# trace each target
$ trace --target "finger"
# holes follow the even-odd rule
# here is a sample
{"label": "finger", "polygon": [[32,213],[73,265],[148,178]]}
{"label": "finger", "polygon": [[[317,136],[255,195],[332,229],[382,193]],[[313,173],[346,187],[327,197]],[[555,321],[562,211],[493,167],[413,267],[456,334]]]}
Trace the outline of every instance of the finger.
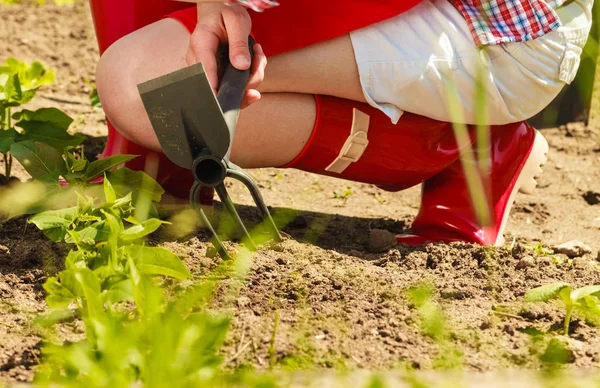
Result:
{"label": "finger", "polygon": [[254,56],[252,60],[252,71],[248,83],[247,89],[257,89],[260,84],[264,79],[265,70],[267,63],[267,58],[260,44],[255,44],[253,48],[254,50]]}
{"label": "finger", "polygon": [[191,51],[191,55],[188,55],[188,59],[193,61],[191,64],[202,62],[211,87],[216,91],[218,87],[218,68],[216,55],[219,45],[219,37],[209,29],[202,25],[198,25],[191,36],[190,39],[189,51]]}
{"label": "finger", "polygon": [[240,70],[246,70],[250,68],[251,64],[251,58],[248,43],[248,39],[251,29],[251,21],[248,13],[242,6],[232,6],[222,14],[224,23],[228,38],[230,60],[234,67]]}
{"label": "finger", "polygon": [[258,102],[260,100],[261,96],[260,92],[256,90],[252,89],[246,91],[242,102],[241,107],[243,109],[254,103]]}

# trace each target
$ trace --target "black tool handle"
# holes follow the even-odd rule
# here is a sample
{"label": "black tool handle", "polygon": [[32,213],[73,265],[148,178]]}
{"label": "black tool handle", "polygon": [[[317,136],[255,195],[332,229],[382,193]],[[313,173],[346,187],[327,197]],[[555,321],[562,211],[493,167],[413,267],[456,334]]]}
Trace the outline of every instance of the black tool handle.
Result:
{"label": "black tool handle", "polygon": [[[218,101],[224,114],[225,120],[229,129],[232,142],[239,114],[240,107],[243,99],[250,75],[251,70],[237,70],[231,63],[229,57],[229,49],[228,45],[222,45],[219,50],[220,73],[222,73],[217,96]],[[256,44],[253,38],[249,36],[248,41],[251,58],[255,57],[254,56],[253,46]]]}

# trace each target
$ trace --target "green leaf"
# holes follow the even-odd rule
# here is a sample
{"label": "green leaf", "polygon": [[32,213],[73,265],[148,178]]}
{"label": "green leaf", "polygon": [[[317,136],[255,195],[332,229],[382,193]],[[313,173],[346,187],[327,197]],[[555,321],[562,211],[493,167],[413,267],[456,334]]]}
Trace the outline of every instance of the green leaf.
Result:
{"label": "green leaf", "polygon": [[158,275],[169,276],[181,280],[190,278],[191,274],[180,259],[169,250],[159,247],[151,247],[135,245],[129,245],[122,248],[124,253],[132,258],[136,266],[141,273],[152,275]]}
{"label": "green leaf", "polygon": [[569,348],[568,343],[557,338],[552,338],[549,343],[544,353],[540,356],[540,360],[547,363],[565,364],[574,362],[575,358],[573,352]]}
{"label": "green leaf", "polygon": [[147,220],[141,224],[135,225],[124,230],[119,236],[122,241],[127,242],[135,241],[144,237],[152,233],[158,229],[161,225],[166,223],[166,222],[156,218],[152,218]]}
{"label": "green leaf", "polygon": [[102,107],[101,104],[99,97],[98,92],[96,88],[94,88],[91,93],[90,96],[90,98],[91,106],[95,108],[100,108]]}
{"label": "green leaf", "polygon": [[600,292],[600,285],[590,285],[592,286],[587,286],[579,288],[573,291],[572,292],[570,296],[573,301],[576,301],[587,296]]}
{"label": "green leaf", "polygon": [[64,322],[71,321],[76,315],[74,310],[69,310],[65,309],[59,310],[53,309],[47,314],[37,317],[34,322],[38,325],[44,328],[48,328],[56,324]]}
{"label": "green leaf", "polygon": [[557,297],[562,290],[568,287],[570,292],[570,284],[562,282],[557,282],[538,287],[527,291],[524,298],[526,302],[536,302],[547,301]]}
{"label": "green leaf", "polygon": [[0,153],[6,154],[14,143],[14,141],[18,134],[13,128],[10,128],[6,130],[0,130]]}
{"label": "green leaf", "polygon": [[133,201],[136,202],[140,196],[148,197],[154,202],[159,202],[161,199],[164,192],[162,188],[153,178],[141,171],[134,171],[127,168],[122,168],[108,173],[107,177],[111,182],[118,196],[125,196],[128,192],[133,192]]}
{"label": "green leaf", "polygon": [[23,90],[22,95],[22,97],[19,102],[21,106],[31,101],[35,96],[38,90],[38,88],[33,88],[35,89]]}
{"label": "green leaf", "polygon": [[103,314],[103,306],[99,298],[101,289],[99,280],[95,274],[90,270],[86,268],[77,269],[75,273],[75,278],[79,287],[82,289],[79,295],[84,298],[87,308],[88,314],[90,318],[96,318]]}
{"label": "green leaf", "polygon": [[49,306],[54,309],[62,310],[67,309],[69,305],[76,297],[71,289],[62,284],[57,277],[52,277],[47,279],[43,286],[44,290],[49,294],[46,297],[46,301]]}
{"label": "green leaf", "polygon": [[114,203],[117,199],[115,191],[112,186],[109,180],[105,177],[103,184],[104,193],[105,195],[105,199],[106,203]]}
{"label": "green leaf", "polygon": [[8,77],[4,86],[4,94],[2,97],[0,94],[0,99],[6,101],[6,105],[7,104],[17,105],[22,104],[23,94],[18,74],[13,74]]}
{"label": "green leaf", "polygon": [[34,179],[56,171],[58,171],[62,174],[66,172],[65,163],[60,152],[50,146],[43,143],[28,141],[16,143],[11,147],[11,153],[23,166]]}
{"label": "green leaf", "polygon": [[582,298],[584,299],[581,301],[581,305],[580,307],[584,308],[588,313],[597,317],[598,318],[600,318],[600,300],[599,298],[594,296],[589,295]]}
{"label": "green leaf", "polygon": [[68,176],[72,175],[74,179],[84,178],[83,177],[84,174],[79,172],[84,171],[88,164],[88,161],[84,153],[80,154],[80,158],[75,158],[73,152],[73,148],[68,148],[64,150],[67,169],[70,172],[65,175],[66,180]]}
{"label": "green leaf", "polygon": [[71,225],[79,215],[79,211],[78,207],[72,207],[70,208],[41,212],[30,218],[28,222],[36,225],[41,230],[52,240],[56,242],[63,240],[65,237],[67,227]]}
{"label": "green leaf", "polygon": [[54,80],[54,72],[47,70],[38,60],[30,64],[30,65],[25,62],[12,58],[8,58],[5,62],[4,66],[0,66],[0,73],[11,75],[14,74],[18,74],[22,86],[24,91],[38,88],[41,86],[51,84]]}
{"label": "green leaf", "polygon": [[43,175],[36,178],[39,182],[45,183],[50,185],[54,183],[57,188],[60,188],[60,185],[58,184],[58,180],[61,174],[58,170],[54,170],[56,171],[53,171]]}
{"label": "green leaf", "polygon": [[73,121],[74,120],[61,110],[54,108],[43,108],[35,111],[27,110],[26,109],[13,114],[13,119],[20,121],[16,125],[27,130],[27,126],[32,122],[45,123],[54,128],[61,129],[65,131],[67,130]]}
{"label": "green leaf", "polygon": [[27,141],[36,141],[44,143],[60,151],[61,151],[66,147],[76,146],[82,143],[85,139],[85,137],[81,135],[71,135],[62,129],[54,128],[42,122],[28,122],[26,130],[28,131],[18,137],[16,142]]}
{"label": "green leaf", "polygon": [[79,231],[71,230],[67,231],[71,238],[72,239],[65,238],[65,242],[70,243],[75,243],[79,247],[83,247],[89,249],[93,248],[95,246],[98,233],[97,229],[93,227],[88,227]]}
{"label": "green leaf", "polygon": [[161,289],[153,285],[150,278],[141,275],[137,268],[133,258],[130,255],[127,260],[130,275],[133,285],[133,293],[136,306],[141,315],[147,318],[154,316],[162,310],[164,303],[164,298]]}
{"label": "green leaf", "polygon": [[133,301],[133,283],[131,279],[125,279],[113,284],[103,293],[102,298],[104,302],[109,303],[116,303],[126,301]]}
{"label": "green leaf", "polygon": [[104,173],[138,156],[136,155],[130,155],[125,154],[121,155],[116,155],[112,156],[102,159],[97,160],[89,164],[84,176],[86,180],[90,180],[95,178]]}
{"label": "green leaf", "polygon": [[19,137],[16,141],[23,141],[30,140],[43,142],[61,151],[66,147],[74,147],[82,143],[86,138],[81,135],[70,135],[67,130],[73,120],[67,115],[58,109],[52,108],[44,108],[36,111],[24,110],[13,115],[14,120],[20,120],[15,125],[25,130],[24,134]]}

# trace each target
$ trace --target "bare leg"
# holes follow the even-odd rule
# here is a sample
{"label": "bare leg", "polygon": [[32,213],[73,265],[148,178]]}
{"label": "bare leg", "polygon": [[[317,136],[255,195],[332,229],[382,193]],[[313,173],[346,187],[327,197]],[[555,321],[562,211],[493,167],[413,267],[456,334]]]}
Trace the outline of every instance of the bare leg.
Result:
{"label": "bare leg", "polygon": [[[280,166],[292,160],[302,149],[311,135],[315,119],[315,105],[312,94],[325,94],[360,101],[364,101],[349,36],[345,36],[303,49],[270,58],[263,83],[260,89],[263,94],[261,101],[242,111],[233,145],[232,160],[243,167],[257,167]],[[98,91],[107,115],[112,122],[124,136],[139,144],[155,150],[160,149],[137,90],[137,84],[187,66],[185,59],[189,38],[189,32],[175,20],[165,19],[130,34],[114,44],[102,57],[98,67],[97,78]]]}

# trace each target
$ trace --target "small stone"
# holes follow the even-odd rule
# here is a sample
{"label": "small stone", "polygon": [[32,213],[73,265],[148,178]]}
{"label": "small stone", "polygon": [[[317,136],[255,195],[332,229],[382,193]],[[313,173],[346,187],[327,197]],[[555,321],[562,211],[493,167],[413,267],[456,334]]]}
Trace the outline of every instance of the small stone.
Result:
{"label": "small stone", "polygon": [[577,240],[571,240],[573,241],[566,242],[562,244],[557,245],[553,248],[556,253],[562,253],[566,255],[571,258],[583,256],[584,254],[588,254],[592,252],[591,248],[582,242]]}
{"label": "small stone", "polygon": [[596,205],[600,204],[600,193],[591,191],[587,191],[586,193],[582,195],[582,196],[586,202],[590,205]]}
{"label": "small stone", "polygon": [[466,298],[466,295],[464,291],[458,289],[452,288],[446,288],[441,291],[441,297],[444,299],[452,299],[461,300]]}
{"label": "small stone", "polygon": [[396,236],[392,233],[387,230],[379,229],[373,229],[370,231],[369,250],[372,252],[377,253],[384,252],[397,245]]}
{"label": "small stone", "polygon": [[503,329],[504,332],[512,336],[515,334],[515,330],[513,326],[509,324],[506,324]]}
{"label": "small stone", "polygon": [[391,335],[391,333],[387,330],[379,330],[379,335],[382,337],[387,338],[385,337],[390,337]]}
{"label": "small stone", "polygon": [[516,267],[518,269],[522,269],[532,267],[536,266],[535,265],[535,260],[532,256],[526,255],[528,256],[524,256],[519,262]]}
{"label": "small stone", "polygon": [[280,265],[287,265],[287,261],[284,259],[280,257],[276,259],[276,263]]}
{"label": "small stone", "polygon": [[408,342],[408,337],[404,333],[400,333],[396,335],[395,340],[397,342]]}
{"label": "small stone", "polygon": [[0,244],[0,254],[10,254],[10,251],[8,247],[4,245]]}
{"label": "small stone", "polygon": [[479,328],[482,330],[486,330],[490,328],[491,326],[491,322],[488,320],[486,320],[481,323]]}
{"label": "small stone", "polygon": [[527,255],[527,248],[520,244],[515,244],[515,246],[513,247],[511,252],[513,257],[516,259],[521,259]]}
{"label": "small stone", "polygon": [[333,283],[333,288],[336,290],[341,290],[343,288],[343,284],[340,282],[336,280],[334,280]]}

